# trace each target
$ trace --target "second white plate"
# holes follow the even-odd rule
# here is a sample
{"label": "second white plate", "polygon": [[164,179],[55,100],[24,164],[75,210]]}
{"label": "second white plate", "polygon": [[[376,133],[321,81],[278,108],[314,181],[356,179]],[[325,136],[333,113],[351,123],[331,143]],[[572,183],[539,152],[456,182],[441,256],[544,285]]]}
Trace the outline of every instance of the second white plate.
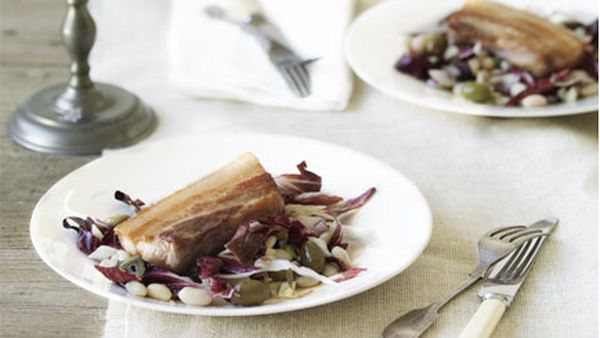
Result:
{"label": "second white plate", "polygon": [[[434,89],[423,82],[395,70],[393,66],[403,53],[403,39],[408,34],[434,28],[437,22],[461,7],[463,0],[440,1],[436,0],[421,0],[414,2],[408,2],[404,0],[389,0],[375,6],[358,17],[349,28],[345,40],[345,54],[350,65],[358,76],[377,89],[391,96],[419,105],[438,110],[465,114],[502,117],[537,117],[579,114],[598,110],[598,97],[589,97],[572,104],[558,104],[537,108],[504,107],[471,103],[444,91]],[[597,1],[575,0],[571,1],[549,0],[541,2],[534,0],[500,1],[519,8],[526,8],[538,13],[547,15],[555,11],[567,13],[587,23],[598,17]]]}
{"label": "second white plate", "polygon": [[[161,311],[212,316],[238,316],[277,313],[313,307],[346,298],[376,286],[400,273],[418,257],[429,241],[432,227],[431,213],[424,198],[412,183],[394,169],[371,157],[343,147],[313,140],[278,135],[218,133],[197,137],[167,140],[112,153],[75,170],[55,184],[39,201],[32,215],[30,230],[32,241],[36,250],[45,263],[65,278],[83,288],[101,296],[134,305]],[[122,288],[108,281],[94,267],[94,263],[75,247],[75,233],[62,228],[61,221],[65,216],[86,215],[102,218],[128,209],[112,198],[114,190],[121,190],[147,202],[153,202],[230,161],[238,155],[248,151],[255,153],[268,171],[274,174],[294,172],[296,163],[306,160],[309,168],[323,177],[323,190],[348,197],[355,196],[374,185],[378,192],[351,220],[350,231],[357,240],[351,253],[354,265],[368,269],[354,279],[335,285],[323,285],[303,298],[253,307],[193,307],[178,303],[169,303],[131,296]]]}

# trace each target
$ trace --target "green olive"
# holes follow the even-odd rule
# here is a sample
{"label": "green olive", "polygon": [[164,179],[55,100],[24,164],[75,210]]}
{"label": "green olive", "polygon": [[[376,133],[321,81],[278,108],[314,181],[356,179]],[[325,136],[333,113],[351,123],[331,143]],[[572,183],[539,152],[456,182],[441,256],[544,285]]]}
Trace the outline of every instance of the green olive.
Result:
{"label": "green olive", "polygon": [[474,102],[483,103],[488,101],[492,99],[492,94],[489,88],[485,85],[476,82],[470,81],[471,82],[466,82],[461,85],[459,91],[462,96],[466,99]]}
{"label": "green olive", "polygon": [[247,306],[258,305],[262,303],[266,300],[271,297],[271,290],[267,284],[256,280],[250,279],[246,279],[241,282],[234,288],[235,290],[231,299],[231,303],[236,305]]}
{"label": "green olive", "polygon": [[269,276],[275,281],[284,282],[290,282],[294,280],[294,275],[292,270],[288,269],[288,270],[275,271],[269,272]]}
{"label": "green olive", "polygon": [[445,50],[447,46],[447,42],[445,37],[441,34],[434,33],[427,36],[425,40],[425,51],[429,54],[438,55],[442,54]]}
{"label": "green olive", "polygon": [[319,273],[322,272],[325,266],[325,256],[323,252],[318,245],[310,241],[306,241],[306,243],[302,246],[300,254],[300,261],[302,265],[307,267]]}
{"label": "green olive", "polygon": [[123,271],[134,275],[139,278],[143,278],[145,271],[145,262],[138,256],[133,256],[126,259],[119,264],[119,269]]}

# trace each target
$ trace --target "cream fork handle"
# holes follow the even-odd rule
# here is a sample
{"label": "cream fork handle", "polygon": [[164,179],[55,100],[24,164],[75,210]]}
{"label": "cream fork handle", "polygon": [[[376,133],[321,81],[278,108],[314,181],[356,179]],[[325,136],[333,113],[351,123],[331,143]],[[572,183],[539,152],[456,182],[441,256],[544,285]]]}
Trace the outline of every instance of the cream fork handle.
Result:
{"label": "cream fork handle", "polygon": [[506,304],[504,300],[493,298],[488,298],[481,303],[477,311],[463,330],[458,338],[489,338],[506,309]]}

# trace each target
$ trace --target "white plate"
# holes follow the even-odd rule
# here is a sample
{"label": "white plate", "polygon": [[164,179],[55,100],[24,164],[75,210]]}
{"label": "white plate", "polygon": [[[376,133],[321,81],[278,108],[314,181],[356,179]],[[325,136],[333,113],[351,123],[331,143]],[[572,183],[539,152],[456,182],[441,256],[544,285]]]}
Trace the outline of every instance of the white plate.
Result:
{"label": "white plate", "polygon": [[[101,296],[130,304],[161,311],[214,316],[234,316],[268,314],[303,309],[336,301],[362,292],[378,285],[400,273],[418,257],[429,241],[432,227],[431,213],[425,200],[413,183],[389,166],[369,156],[335,145],[313,140],[276,135],[256,134],[209,134],[201,137],[167,140],[112,153],[75,170],[55,184],[39,201],[32,215],[30,230],[34,247],[44,262],[66,279],[85,289]],[[105,217],[128,209],[112,199],[114,191],[119,189],[147,202],[153,202],[182,186],[227,163],[238,155],[247,151],[254,152],[269,172],[276,174],[296,171],[295,165],[303,160],[307,160],[308,168],[323,176],[324,191],[352,197],[372,186],[378,187],[377,193],[351,220],[350,224],[359,241],[352,252],[354,265],[369,269],[356,278],[333,286],[322,286],[303,298],[253,307],[192,307],[179,303],[167,303],[128,295],[124,289],[108,281],[94,267],[94,262],[78,251],[75,245],[75,232],[63,229],[61,223],[62,218],[75,214]]]}
{"label": "white plate", "polygon": [[[465,114],[504,117],[538,117],[576,114],[598,110],[598,97],[589,97],[572,104],[559,104],[538,108],[504,107],[472,103],[457,97],[448,92],[437,90],[416,79],[395,70],[393,66],[403,53],[403,38],[410,33],[431,30],[437,22],[452,12],[460,8],[464,0],[452,0],[448,1],[430,0],[409,1],[403,0],[388,0],[370,9],[358,17],[348,30],[345,40],[345,54],[350,65],[359,77],[377,89],[391,96],[419,105],[434,109]],[[546,0],[542,2],[533,0],[501,1],[519,8],[526,8],[541,14],[548,14],[556,10],[569,14],[587,23],[595,19],[598,14],[597,1],[582,0],[574,1]]]}

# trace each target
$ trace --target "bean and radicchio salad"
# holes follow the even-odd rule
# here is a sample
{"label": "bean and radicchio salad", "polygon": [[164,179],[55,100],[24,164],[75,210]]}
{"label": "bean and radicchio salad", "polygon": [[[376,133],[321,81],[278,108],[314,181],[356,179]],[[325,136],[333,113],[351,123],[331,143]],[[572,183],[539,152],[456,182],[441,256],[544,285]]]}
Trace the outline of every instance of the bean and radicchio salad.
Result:
{"label": "bean and radicchio salad", "polygon": [[433,87],[452,92],[456,95],[472,102],[504,106],[539,107],[562,102],[569,103],[585,97],[598,96],[598,19],[592,22],[580,22],[561,13],[555,13],[547,19],[527,12],[488,1],[466,1],[464,7],[441,21],[436,31],[413,34],[407,38],[405,54],[396,62],[395,69],[423,81]]}
{"label": "bean and radicchio salad", "polygon": [[322,180],[320,176],[308,170],[305,161],[297,165],[299,173],[273,177],[266,172],[253,154],[247,153],[222,168],[179,190],[148,207],[144,202],[119,191],[114,194],[115,199],[130,206],[133,215],[117,215],[104,219],[71,216],[63,220],[63,227],[77,232],[75,242],[79,250],[96,262],[95,268],[109,280],[124,287],[131,295],[167,301],[179,300],[186,304],[196,306],[220,305],[251,306],[301,297],[309,293],[319,284],[336,285],[359,275],[365,268],[354,266],[348,251],[349,243],[342,220],[363,206],[376,191],[372,187],[357,197],[348,199],[321,192]]}

